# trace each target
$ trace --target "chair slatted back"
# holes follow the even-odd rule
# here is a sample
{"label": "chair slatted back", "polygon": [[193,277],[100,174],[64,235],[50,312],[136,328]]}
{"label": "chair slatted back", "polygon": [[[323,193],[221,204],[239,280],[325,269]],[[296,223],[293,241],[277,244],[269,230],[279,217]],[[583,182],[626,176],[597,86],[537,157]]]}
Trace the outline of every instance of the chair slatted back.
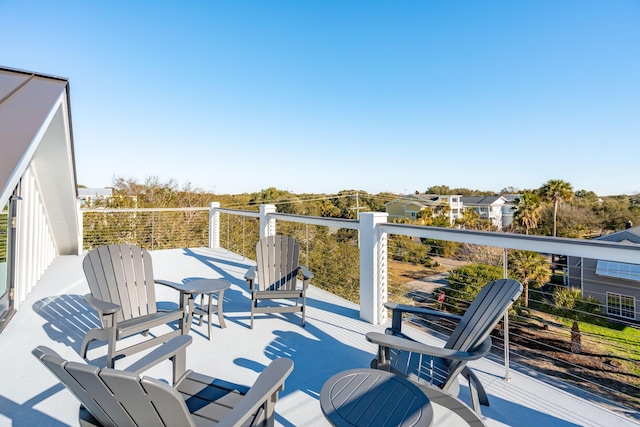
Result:
{"label": "chair slatted back", "polygon": [[[477,348],[489,335],[513,302],[520,296],[523,288],[519,281],[508,279],[501,279],[489,283],[482,288],[465,313],[445,344],[445,348],[466,351]],[[464,367],[465,362],[450,360],[448,364],[449,372],[449,381],[457,380],[457,376]]]}
{"label": "chair slatted back", "polygon": [[96,298],[120,305],[122,309],[117,315],[119,321],[127,320],[156,312],[156,297],[151,256],[146,250],[137,246],[125,244],[115,244],[95,248],[87,254],[83,262],[83,269],[92,295]]}
{"label": "chair slatted back", "polygon": [[258,291],[271,290],[295,290],[297,285],[297,278],[299,263],[299,245],[293,237],[276,235],[277,236],[268,236],[260,239],[256,245],[256,258],[258,278]]}
{"label": "chair slatted back", "polygon": [[102,369],[82,363],[68,362],[46,347],[40,346],[32,351],[41,361],[65,386],[73,394],[81,401],[83,405],[102,426],[145,426],[158,425],[195,426],[186,405],[180,394],[170,386],[160,381],[149,378],[141,379],[134,373],[106,368]]}

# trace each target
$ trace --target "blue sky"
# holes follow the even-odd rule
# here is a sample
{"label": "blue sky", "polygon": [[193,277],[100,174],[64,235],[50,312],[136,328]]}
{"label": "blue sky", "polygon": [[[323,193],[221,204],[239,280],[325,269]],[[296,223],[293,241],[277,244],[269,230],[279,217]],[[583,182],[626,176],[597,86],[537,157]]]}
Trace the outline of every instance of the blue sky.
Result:
{"label": "blue sky", "polygon": [[254,192],[271,186],[299,193],[333,193],[343,189],[404,193],[439,185],[494,191],[510,186],[520,189],[537,188],[550,179],[563,179],[575,187],[603,195],[640,193],[640,2],[634,0],[440,1],[55,1],[0,0],[0,65],[68,77],[70,81],[78,183],[91,187],[111,186],[114,176],[143,180],[150,175],[218,193]]}

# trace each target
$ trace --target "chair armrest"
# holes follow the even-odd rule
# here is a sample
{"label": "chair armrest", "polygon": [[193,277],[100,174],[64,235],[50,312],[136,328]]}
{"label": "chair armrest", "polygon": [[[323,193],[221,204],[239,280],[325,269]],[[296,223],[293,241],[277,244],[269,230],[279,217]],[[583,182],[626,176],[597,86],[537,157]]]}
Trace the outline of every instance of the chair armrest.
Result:
{"label": "chair armrest", "polygon": [[138,374],[168,359],[172,359],[173,365],[173,376],[174,383],[185,372],[186,354],[186,347],[192,343],[192,337],[188,335],[182,335],[175,337],[159,346],[131,365],[123,370]]}
{"label": "chair armrest", "polygon": [[267,420],[274,416],[273,407],[277,399],[277,393],[284,389],[284,382],[293,369],[293,361],[287,358],[278,358],[271,362],[263,372],[258,377],[247,393],[229,413],[227,413],[217,426],[220,427],[237,426],[244,425],[263,404],[267,403],[265,416]]}
{"label": "chair armrest", "polygon": [[490,336],[474,351],[468,352],[427,345],[408,339],[402,338],[397,336],[374,332],[370,332],[365,335],[367,340],[382,347],[392,348],[412,352],[448,359],[469,361],[478,359],[486,355],[490,350],[492,341]]}
{"label": "chair armrest", "polygon": [[303,266],[299,266],[299,269],[303,276],[303,279],[306,280],[310,280],[314,278],[314,275],[307,267]]}
{"label": "chair armrest", "polygon": [[404,313],[408,313],[420,315],[434,316],[435,317],[444,318],[450,320],[459,321],[462,317],[462,316],[454,314],[431,309],[424,307],[413,306],[400,304],[396,303],[389,302],[385,303],[385,307],[394,311],[398,311]]}
{"label": "chair armrest", "polygon": [[183,293],[194,293],[194,289],[188,285],[191,282],[183,283],[179,283],[161,279],[157,279],[156,278],[155,283],[161,285],[166,286]]}
{"label": "chair armrest", "polygon": [[402,315],[405,313],[443,318],[448,320],[459,321],[462,317],[457,315],[434,310],[424,307],[418,307],[389,302],[385,303],[385,307],[392,310],[392,323],[390,329],[397,332],[401,332],[403,320]]}
{"label": "chair armrest", "polygon": [[249,268],[245,274],[244,278],[248,281],[252,281],[255,280],[256,274],[257,269],[256,266],[253,266]]}
{"label": "chair armrest", "polygon": [[298,268],[303,277],[303,290],[307,289],[310,282],[313,278],[314,276],[312,272],[304,266],[299,266]]}
{"label": "chair armrest", "polygon": [[121,310],[121,306],[117,304],[97,299],[90,294],[86,294],[83,298],[85,302],[99,313],[100,317],[104,315],[111,315],[116,313]]}
{"label": "chair armrest", "polygon": [[163,280],[156,280],[155,283],[170,287],[184,294],[191,294],[198,293],[198,288],[199,287],[192,285],[198,281],[190,281],[183,283],[179,283]]}
{"label": "chair armrest", "polygon": [[247,282],[250,290],[253,290],[256,276],[257,274],[257,266],[253,266],[249,268],[245,274],[245,279]]}

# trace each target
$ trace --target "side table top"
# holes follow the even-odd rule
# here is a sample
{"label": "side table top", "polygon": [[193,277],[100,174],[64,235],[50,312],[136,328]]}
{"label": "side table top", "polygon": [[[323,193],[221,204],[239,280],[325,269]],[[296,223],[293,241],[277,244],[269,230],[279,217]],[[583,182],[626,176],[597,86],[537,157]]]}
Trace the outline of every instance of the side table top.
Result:
{"label": "side table top", "polygon": [[198,294],[203,293],[207,294],[217,292],[228,289],[231,285],[229,281],[222,279],[198,279],[186,283],[181,286],[185,287],[183,291],[190,293],[196,293]]}
{"label": "side table top", "polygon": [[323,385],[320,395],[320,402],[323,412],[328,420],[334,425],[339,427],[346,426],[431,426],[433,419],[433,409],[427,396],[415,385],[401,377],[386,371],[371,369],[354,369],[339,373],[333,376]]}

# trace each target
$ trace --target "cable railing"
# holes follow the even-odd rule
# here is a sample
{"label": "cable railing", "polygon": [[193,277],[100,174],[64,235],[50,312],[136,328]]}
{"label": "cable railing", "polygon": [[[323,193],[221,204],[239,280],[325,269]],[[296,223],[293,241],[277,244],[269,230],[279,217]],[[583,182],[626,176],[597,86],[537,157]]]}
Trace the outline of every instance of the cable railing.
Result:
{"label": "cable railing", "polygon": [[[528,282],[528,300],[526,306],[523,297],[514,305],[509,317],[508,340],[505,344],[503,327],[497,328],[493,335],[493,354],[500,359],[508,359],[513,367],[536,370],[563,380],[605,398],[612,399],[635,408],[639,408],[640,388],[638,363],[640,359],[640,331],[636,322],[635,305],[627,310],[628,318],[612,315],[608,308],[611,303],[606,291],[590,292],[588,299],[582,296],[579,287],[580,279],[600,277],[603,286],[608,280],[597,275],[597,269],[584,262],[578,274],[566,264],[587,258],[577,256],[582,252],[591,252],[601,245],[597,242],[573,241],[569,253],[576,256],[561,257],[554,256],[552,242],[545,238],[517,242],[517,236],[510,236],[514,247],[530,246],[526,249],[538,249],[528,258],[537,260],[546,268],[547,274],[543,283]],[[496,279],[504,269],[503,260],[507,259],[506,274],[520,280],[509,260],[515,263],[511,255],[520,250],[506,247],[500,235],[494,239],[503,247],[476,245],[460,250],[453,250],[450,240],[443,243],[423,237],[418,239],[429,248],[422,267],[423,280],[410,290],[416,304],[455,312],[470,302],[463,284],[473,281],[472,275],[466,274],[461,267],[479,265],[484,268],[473,271],[478,274],[485,274],[490,270]],[[409,320],[418,328],[431,333],[449,334],[451,326],[441,321],[435,324],[430,318],[413,318]],[[403,235],[401,239],[389,237],[389,254],[395,253],[404,258],[411,258],[405,252],[411,250]],[[615,248],[603,248],[598,257],[616,260]],[[617,292],[632,292],[633,282],[629,281],[626,291],[618,285]],[[441,304],[437,298],[441,290],[446,292],[446,298]],[[463,233],[465,239],[473,239],[482,234]],[[529,274],[530,279],[537,266],[531,263]],[[559,239],[559,243],[567,249],[568,240]],[[544,242],[544,250],[533,247]]]}
{"label": "cable railing", "polygon": [[[603,396],[640,409],[640,333],[632,289],[636,283],[633,269],[628,274],[628,288],[620,286],[598,260],[612,261],[615,266],[636,265],[640,259],[640,248],[616,243],[398,224],[383,222],[368,230],[362,229],[362,221],[210,207],[212,208],[167,209],[90,210],[84,212],[84,248],[88,249],[102,244],[127,242],[153,249],[216,246],[255,260],[255,242],[266,232],[291,235],[300,242],[303,262],[315,273],[314,285],[362,305],[363,276],[372,272],[362,271],[363,242],[374,241],[380,244],[376,274],[368,274],[376,280],[383,276],[385,282],[374,288],[384,290],[385,300],[419,305],[452,312],[463,311],[473,297],[472,282],[510,276],[526,282],[527,293],[511,308],[507,325],[501,324],[494,332],[492,357],[506,364],[505,378],[509,377],[509,368],[534,369]],[[447,335],[451,326],[445,322],[413,317],[407,320],[427,333]],[[548,271],[543,284],[533,272],[541,266]],[[530,257],[516,258],[516,253],[531,253]],[[584,288],[589,290],[589,298],[579,292]],[[443,302],[438,299],[441,292],[445,294]]]}
{"label": "cable railing", "polygon": [[83,249],[87,250],[104,245],[118,243],[128,243],[135,244],[151,250],[187,247],[204,247],[208,246],[209,208],[131,208],[127,209],[91,209],[81,210],[83,218],[82,225]]}

